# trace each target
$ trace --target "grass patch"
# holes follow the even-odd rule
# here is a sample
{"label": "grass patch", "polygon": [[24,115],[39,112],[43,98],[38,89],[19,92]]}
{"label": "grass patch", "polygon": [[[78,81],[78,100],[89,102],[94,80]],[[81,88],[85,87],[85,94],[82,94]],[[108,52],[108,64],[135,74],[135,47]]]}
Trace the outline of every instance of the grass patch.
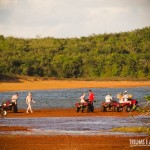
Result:
{"label": "grass patch", "polygon": [[150,127],[120,127],[118,128],[113,128],[112,131],[115,132],[126,132],[139,133],[143,133],[150,134]]}

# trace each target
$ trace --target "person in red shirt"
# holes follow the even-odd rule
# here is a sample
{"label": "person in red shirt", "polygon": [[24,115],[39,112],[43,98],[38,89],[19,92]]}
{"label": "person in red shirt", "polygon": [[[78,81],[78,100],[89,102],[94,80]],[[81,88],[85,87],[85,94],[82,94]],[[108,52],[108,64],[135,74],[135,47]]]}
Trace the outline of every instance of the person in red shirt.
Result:
{"label": "person in red shirt", "polygon": [[89,98],[88,96],[89,101],[93,104],[94,100],[95,97],[93,92],[91,91],[93,90],[89,90]]}
{"label": "person in red shirt", "polygon": [[93,90],[89,90],[89,95],[88,99],[90,103],[89,102],[89,106],[90,112],[94,112],[94,108],[93,104],[94,100],[95,97],[93,92],[91,91]]}

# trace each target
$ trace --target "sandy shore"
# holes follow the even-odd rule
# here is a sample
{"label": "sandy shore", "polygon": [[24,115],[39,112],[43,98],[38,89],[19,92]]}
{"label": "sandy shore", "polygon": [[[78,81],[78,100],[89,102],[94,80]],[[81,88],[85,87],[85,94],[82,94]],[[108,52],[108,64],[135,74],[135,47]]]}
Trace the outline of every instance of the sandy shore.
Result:
{"label": "sandy shore", "polygon": [[124,117],[130,117],[131,115],[135,116],[140,115],[140,113],[136,111],[134,112],[129,113],[131,112],[102,112],[101,113],[100,108],[96,108],[94,112],[92,113],[85,113],[87,112],[81,113],[82,112],[77,113],[74,108],[58,109],[59,108],[55,109],[54,108],[52,109],[36,109],[34,110],[33,108],[33,113],[26,113],[26,110],[24,109],[19,110],[18,113],[14,113],[11,111],[10,110],[5,118],[22,118],[39,117],[37,118],[42,117],[85,117],[92,116],[90,117],[95,116],[107,116]]}
{"label": "sandy shore", "polygon": [[127,87],[135,87],[146,86],[150,86],[150,81],[83,81],[65,80],[52,80],[34,81],[27,81],[22,80],[15,82],[16,81],[6,82],[0,82],[0,92],[9,91],[26,90],[42,90],[51,89],[68,88],[110,88]]}

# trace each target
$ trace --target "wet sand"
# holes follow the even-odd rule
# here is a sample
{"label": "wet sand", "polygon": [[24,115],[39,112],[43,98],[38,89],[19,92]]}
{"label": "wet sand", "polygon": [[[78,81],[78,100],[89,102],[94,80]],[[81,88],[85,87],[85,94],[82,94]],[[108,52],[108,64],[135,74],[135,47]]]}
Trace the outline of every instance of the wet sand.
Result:
{"label": "wet sand", "polygon": [[69,135],[63,136],[22,136],[16,135],[18,136],[13,135],[1,136],[0,134],[0,146],[1,150],[48,150],[113,150],[139,150],[147,150],[150,148],[147,146],[141,146],[131,147],[130,143],[130,139],[145,139],[142,137],[132,137],[112,136],[67,136]]}
{"label": "wet sand", "polygon": [[2,82],[0,82],[0,92],[9,91],[27,90],[38,90],[55,89],[74,88],[110,88],[127,87],[135,87],[146,86],[150,86],[150,81],[87,81],[63,80],[47,80],[31,81],[21,80],[16,82],[11,81],[7,82],[6,81]]}
{"label": "wet sand", "polygon": [[140,115],[140,113],[136,111],[134,112],[129,113],[131,112],[102,112],[101,113],[100,108],[96,108],[94,112],[93,113],[79,112],[78,114],[74,108],[58,109],[59,108],[55,109],[56,108],[48,109],[35,109],[35,111],[33,107],[33,113],[26,113],[26,110],[24,109],[19,110],[18,113],[11,113],[13,112],[9,111],[6,117],[4,118],[22,118],[39,117],[85,117],[92,116],[90,117],[95,116],[106,116],[123,117],[128,117],[132,115],[134,116],[139,115]]}

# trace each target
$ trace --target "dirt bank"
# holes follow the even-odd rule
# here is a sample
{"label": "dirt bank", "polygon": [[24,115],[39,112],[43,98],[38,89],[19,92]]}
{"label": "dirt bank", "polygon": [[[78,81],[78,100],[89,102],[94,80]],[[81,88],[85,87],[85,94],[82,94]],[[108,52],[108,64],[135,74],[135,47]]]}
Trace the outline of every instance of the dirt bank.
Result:
{"label": "dirt bank", "polygon": [[27,90],[42,90],[51,89],[68,88],[110,88],[127,87],[133,87],[146,86],[150,86],[150,81],[83,81],[65,80],[55,80],[37,81],[26,81],[22,80],[24,81],[12,82],[0,82],[0,92],[9,91]]}

